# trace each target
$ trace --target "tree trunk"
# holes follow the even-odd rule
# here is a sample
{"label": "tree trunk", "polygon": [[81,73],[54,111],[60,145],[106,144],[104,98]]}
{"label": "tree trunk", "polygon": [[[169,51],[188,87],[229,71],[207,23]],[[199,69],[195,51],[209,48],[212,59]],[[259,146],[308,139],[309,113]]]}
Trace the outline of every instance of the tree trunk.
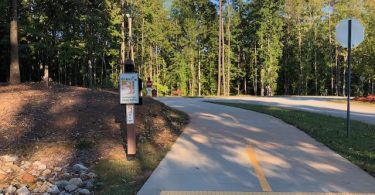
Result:
{"label": "tree trunk", "polygon": [[227,26],[228,40],[228,47],[227,58],[228,62],[227,63],[227,94],[229,97],[230,93],[230,88],[231,78],[230,74],[231,64],[231,32],[230,28],[231,18],[231,12],[229,4],[229,1],[228,4],[228,22]]}
{"label": "tree trunk", "polygon": [[335,85],[336,91],[336,96],[339,96],[339,92],[340,80],[340,73],[338,65],[338,49],[336,45],[335,53],[335,57],[336,73],[336,81],[335,83],[336,87]]}
{"label": "tree trunk", "polygon": [[217,92],[217,96],[220,96],[221,94],[221,45],[222,47],[221,40],[221,28],[222,12],[222,0],[219,0],[219,40],[218,57],[218,79]]}
{"label": "tree trunk", "polygon": [[343,86],[342,90],[343,88],[342,92],[343,96],[346,96],[346,69],[344,65],[343,78]]}
{"label": "tree trunk", "polygon": [[303,74],[302,55],[302,36],[300,26],[300,20],[298,16],[297,18],[299,22],[298,23],[297,29],[298,27],[298,53],[299,63],[300,73],[299,77],[300,83],[299,91],[299,95],[302,95],[303,91],[303,86],[304,88],[303,81],[304,83]]}
{"label": "tree trunk", "polygon": [[142,26],[141,31],[142,29],[141,36],[141,64],[140,68],[141,66],[139,73],[141,76],[142,72],[143,71],[141,71],[144,65],[144,26],[145,20],[146,19],[142,18]]}
{"label": "tree trunk", "polygon": [[[315,95],[318,95],[318,79],[317,64],[317,48],[314,48],[314,65],[315,81]],[[317,32],[315,24],[314,26],[314,39],[316,43],[317,41]]]}
{"label": "tree trunk", "polygon": [[156,78],[156,85],[157,83],[156,88],[157,94],[159,94],[158,89],[159,81],[159,77],[158,73],[159,69],[158,60],[158,55],[157,51],[158,47],[156,45],[155,47],[155,60],[156,70],[155,74]]}
{"label": "tree trunk", "polygon": [[134,57],[133,44],[132,29],[132,19],[130,16],[128,19],[129,35],[129,42],[130,54],[129,58],[134,61]]}
{"label": "tree trunk", "polygon": [[258,85],[258,81],[257,74],[258,76],[257,67],[257,47],[255,44],[254,51],[254,78],[253,76],[254,82],[254,92],[255,96],[259,95],[257,93]]}
{"label": "tree trunk", "polygon": [[149,48],[150,54],[150,62],[149,60],[150,64],[150,67],[149,72],[150,70],[149,75],[151,76],[149,76],[152,82],[154,80],[152,66],[153,62],[152,64],[153,59],[152,54],[152,47],[150,44]]}
{"label": "tree trunk", "polygon": [[123,73],[125,69],[124,70],[125,66],[125,16],[124,12],[125,4],[124,0],[121,0],[121,47],[120,56],[121,54],[120,64],[121,68],[120,66],[121,73]]}
{"label": "tree trunk", "polygon": [[201,67],[200,52],[200,48],[198,48],[198,95],[201,96]]}
{"label": "tree trunk", "polygon": [[[261,96],[264,96],[264,80],[262,72],[260,76],[262,77],[260,78],[261,84]],[[263,71],[262,69],[261,72]]]}
{"label": "tree trunk", "polygon": [[224,19],[222,18],[221,26],[222,30],[221,29],[222,36],[221,34],[222,42],[222,48],[221,46],[222,50],[222,73],[223,89],[223,94],[225,95],[227,94],[226,89],[226,83],[225,66],[225,46],[224,29]]}
{"label": "tree trunk", "polygon": [[[237,68],[239,71],[241,62],[242,51],[239,45],[238,48],[239,53],[237,55]],[[238,76],[237,79],[237,95],[240,95],[240,82]],[[245,92],[246,91],[246,87],[244,87]]]}
{"label": "tree trunk", "polygon": [[9,80],[10,84],[17,84],[21,82],[20,75],[19,59],[18,50],[18,36],[17,17],[18,17],[17,12],[17,0],[13,0],[11,1],[12,5],[12,9],[10,29],[10,47],[11,45],[10,54],[11,54],[10,59],[11,63],[10,64],[10,76]]}
{"label": "tree trunk", "polygon": [[89,88],[92,88],[93,84],[92,74],[93,76],[92,71],[92,62],[90,58],[88,61],[88,74],[89,84]]}

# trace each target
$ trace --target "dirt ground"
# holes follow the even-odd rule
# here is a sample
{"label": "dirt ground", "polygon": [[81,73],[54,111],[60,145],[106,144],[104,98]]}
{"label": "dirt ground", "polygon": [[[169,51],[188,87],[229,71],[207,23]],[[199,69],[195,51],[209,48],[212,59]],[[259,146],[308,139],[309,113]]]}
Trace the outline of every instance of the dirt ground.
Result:
{"label": "dirt ground", "polygon": [[[34,161],[38,160],[50,166],[67,166],[78,162],[90,166],[102,159],[111,159],[126,156],[124,141],[126,133],[122,132],[125,128],[125,118],[124,107],[119,105],[119,96],[117,92],[113,91],[97,90],[53,84],[49,88],[43,83],[29,83],[15,86],[0,86],[0,155],[15,154],[23,160]],[[150,98],[144,98],[142,106],[136,106],[136,119],[137,139],[139,143],[148,142],[159,147],[170,147],[180,132],[182,127],[187,121],[187,116],[182,117],[178,111],[172,110],[163,104]]]}

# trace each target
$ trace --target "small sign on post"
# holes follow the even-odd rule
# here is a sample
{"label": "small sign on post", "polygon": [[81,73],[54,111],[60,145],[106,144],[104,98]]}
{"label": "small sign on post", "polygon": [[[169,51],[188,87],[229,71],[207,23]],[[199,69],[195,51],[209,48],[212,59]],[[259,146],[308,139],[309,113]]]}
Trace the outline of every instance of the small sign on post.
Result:
{"label": "small sign on post", "polygon": [[127,124],[134,124],[135,122],[135,118],[134,105],[132,104],[128,104],[130,105],[126,105],[126,116]]}

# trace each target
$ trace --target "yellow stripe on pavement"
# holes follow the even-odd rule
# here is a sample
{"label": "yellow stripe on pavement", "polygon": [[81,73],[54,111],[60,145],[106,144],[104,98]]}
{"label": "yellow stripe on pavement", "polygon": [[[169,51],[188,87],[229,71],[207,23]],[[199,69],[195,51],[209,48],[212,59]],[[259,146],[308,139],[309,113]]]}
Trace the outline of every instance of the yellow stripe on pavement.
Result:
{"label": "yellow stripe on pavement", "polygon": [[256,155],[254,151],[251,146],[247,148],[247,153],[250,160],[254,169],[256,175],[263,191],[266,192],[272,192],[272,189],[267,180],[263,171],[263,170],[259,164],[256,158]]}

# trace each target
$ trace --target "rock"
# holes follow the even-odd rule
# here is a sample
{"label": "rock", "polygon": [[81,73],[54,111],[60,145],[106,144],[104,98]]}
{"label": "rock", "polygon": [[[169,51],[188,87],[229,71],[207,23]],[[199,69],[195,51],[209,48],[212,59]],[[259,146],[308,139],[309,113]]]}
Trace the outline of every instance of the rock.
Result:
{"label": "rock", "polygon": [[62,180],[55,182],[55,185],[57,185],[59,189],[64,189],[68,184],[69,186],[69,182],[66,180]]}
{"label": "rock", "polygon": [[6,166],[2,166],[4,167],[1,167],[1,170],[4,172],[9,173],[13,173],[13,171],[10,167]]}
{"label": "rock", "polygon": [[39,188],[41,193],[47,192],[48,189],[52,186],[54,185],[48,182],[44,182],[41,186],[40,188]]}
{"label": "rock", "polygon": [[33,193],[39,193],[40,191],[40,190],[37,186],[33,191]]}
{"label": "rock", "polygon": [[95,186],[94,185],[95,180],[93,179],[88,179],[90,180],[86,180],[84,183],[84,187],[87,189],[91,189]]}
{"label": "rock", "polygon": [[88,168],[81,164],[75,164],[73,167],[73,171],[76,172],[80,173],[83,172],[87,171],[88,169]]}
{"label": "rock", "polygon": [[2,173],[0,173],[0,181],[5,180],[7,177],[7,175]]}
{"label": "rock", "polygon": [[60,192],[60,191],[57,185],[53,185],[49,188],[48,188],[47,192],[51,194],[59,194]]}
{"label": "rock", "polygon": [[44,176],[40,176],[38,179],[38,181],[42,181],[42,182],[46,181],[46,177]]}
{"label": "rock", "polygon": [[47,175],[51,174],[52,171],[49,169],[45,169],[42,173],[43,176],[47,176]]}
{"label": "rock", "polygon": [[23,186],[23,187],[19,189],[16,191],[18,195],[29,195],[30,193],[30,192],[26,186]]}
{"label": "rock", "polygon": [[72,194],[65,191],[62,191],[62,193],[61,191],[59,195],[72,195]]}
{"label": "rock", "polygon": [[61,172],[62,170],[62,168],[60,167],[55,167],[54,170],[56,172]]}
{"label": "rock", "polygon": [[71,177],[72,176],[68,173],[64,173],[62,176],[63,179],[70,179]]}
{"label": "rock", "polygon": [[41,171],[45,170],[47,167],[47,166],[39,161],[35,161],[33,164],[34,167]]}
{"label": "rock", "polygon": [[81,189],[77,191],[80,193],[78,194],[83,195],[90,195],[90,191],[86,189]]}
{"label": "rock", "polygon": [[4,155],[0,157],[1,160],[5,162],[14,162],[18,160],[18,157],[15,155]]}
{"label": "rock", "polygon": [[37,177],[40,175],[40,171],[38,170],[34,170],[34,169],[28,172],[30,173],[30,174]]}
{"label": "rock", "polygon": [[69,184],[72,184],[78,186],[82,186],[83,184],[83,182],[81,178],[73,178],[69,180]]}
{"label": "rock", "polygon": [[56,179],[56,177],[54,176],[47,179],[47,180],[52,183],[54,183],[54,182]]}
{"label": "rock", "polygon": [[97,176],[95,173],[91,172],[87,174],[89,175],[88,176],[92,179],[92,178],[96,178]]}
{"label": "rock", "polygon": [[80,176],[81,179],[84,180],[90,179],[90,176],[89,175],[85,173],[81,173]]}
{"label": "rock", "polygon": [[11,194],[15,192],[16,192],[16,187],[15,187],[12,185],[8,186],[8,187],[5,191],[6,193]]}
{"label": "rock", "polygon": [[78,186],[73,184],[68,184],[70,185],[65,186],[65,190],[69,192],[72,192],[76,190],[77,188],[78,190]]}
{"label": "rock", "polygon": [[28,169],[31,165],[32,164],[28,161],[22,161],[21,164],[20,168],[24,170]]}
{"label": "rock", "polygon": [[22,182],[30,184],[35,182],[36,181],[36,177],[28,173],[25,173],[23,174],[21,180],[22,178]]}

